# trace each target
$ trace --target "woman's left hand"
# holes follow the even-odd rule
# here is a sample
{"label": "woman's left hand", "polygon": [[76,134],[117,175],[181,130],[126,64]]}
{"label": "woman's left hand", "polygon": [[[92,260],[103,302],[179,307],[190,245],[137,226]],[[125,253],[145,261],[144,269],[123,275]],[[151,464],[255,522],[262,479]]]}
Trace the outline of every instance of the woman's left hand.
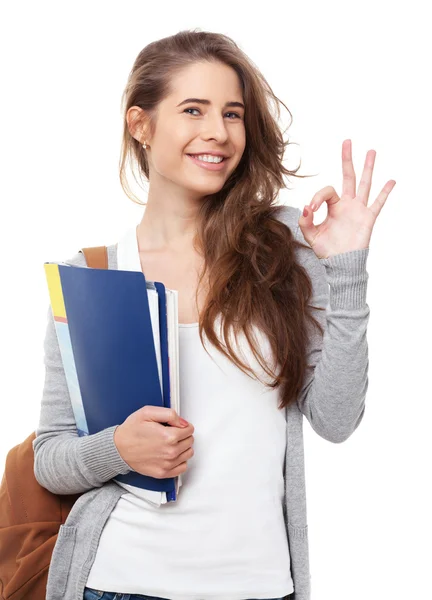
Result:
{"label": "woman's left hand", "polygon": [[[343,141],[342,151],[343,189],[340,198],[333,187],[327,186],[315,194],[310,204],[305,209],[298,222],[304,238],[314,251],[318,258],[328,258],[334,255],[359,249],[368,248],[374,224],[396,182],[392,179],[387,182],[373,204],[367,207],[376,153],[374,149],[367,152],[362,178],[356,192],[356,177],[352,161],[351,139]],[[326,219],[317,226],[313,224],[314,211],[318,209],[325,200],[328,206]]]}

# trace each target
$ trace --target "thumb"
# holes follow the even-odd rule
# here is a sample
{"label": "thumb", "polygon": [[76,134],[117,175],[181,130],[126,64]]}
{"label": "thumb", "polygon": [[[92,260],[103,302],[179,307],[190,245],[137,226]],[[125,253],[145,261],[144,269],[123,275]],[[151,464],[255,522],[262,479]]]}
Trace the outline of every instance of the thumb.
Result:
{"label": "thumb", "polygon": [[169,424],[173,426],[182,427],[186,427],[190,425],[189,422],[179,416],[177,412],[172,408],[163,407],[150,405],[145,405],[141,410],[143,414],[144,419]]}

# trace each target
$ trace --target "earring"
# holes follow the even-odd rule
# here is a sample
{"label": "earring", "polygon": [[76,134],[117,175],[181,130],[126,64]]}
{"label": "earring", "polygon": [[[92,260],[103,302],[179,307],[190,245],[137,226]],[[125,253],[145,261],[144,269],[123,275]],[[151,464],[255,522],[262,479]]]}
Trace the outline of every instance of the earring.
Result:
{"label": "earring", "polygon": [[143,147],[145,149],[147,149],[147,145],[146,142],[144,142]]}

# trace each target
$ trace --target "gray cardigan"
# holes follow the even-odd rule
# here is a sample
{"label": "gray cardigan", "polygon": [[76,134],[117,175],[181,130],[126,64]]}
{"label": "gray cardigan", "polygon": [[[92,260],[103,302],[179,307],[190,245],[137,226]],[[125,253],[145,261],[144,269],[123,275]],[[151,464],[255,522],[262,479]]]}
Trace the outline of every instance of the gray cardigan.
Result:
{"label": "gray cardigan", "polygon": [[[339,254],[326,259],[318,259],[310,247],[296,250],[299,262],[305,267],[311,277],[314,293],[312,304],[325,307],[327,311],[313,311],[326,330],[323,339],[317,331],[310,339],[308,361],[316,368],[309,370],[297,402],[286,408],[287,426],[287,442],[285,466],[285,498],[284,513],[291,560],[291,571],[295,590],[292,596],[295,600],[307,600],[311,598],[303,436],[303,415],[318,435],[332,443],[341,443],[351,436],[363,418],[368,381],[368,358],[367,329],[369,313],[366,297],[368,275],[366,265],[369,248]],[[111,479],[117,475],[126,473],[130,470],[118,452],[113,440],[116,425],[95,434],[83,437],[78,436],[50,306],[44,348],[45,377],[39,424],[33,444],[35,458],[34,469],[36,480],[54,494],[82,494],[74,504],[65,523],[60,528],[49,569],[46,600],[82,600],[87,579],[94,560],[103,527],[121,495],[128,492]],[[298,224],[301,210],[284,205],[278,218],[294,232],[297,239],[306,244]],[[117,245],[108,245],[108,268],[117,269]],[[86,266],[83,253],[79,252],[66,262]]]}

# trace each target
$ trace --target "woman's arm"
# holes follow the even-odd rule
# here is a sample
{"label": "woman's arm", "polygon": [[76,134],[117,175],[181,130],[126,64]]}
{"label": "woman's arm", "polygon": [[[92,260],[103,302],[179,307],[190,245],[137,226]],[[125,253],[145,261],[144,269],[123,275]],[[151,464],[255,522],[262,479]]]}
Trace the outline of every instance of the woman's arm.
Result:
{"label": "woman's arm", "polygon": [[[364,415],[366,394],[368,387],[368,347],[366,334],[370,311],[366,301],[368,275],[366,265],[369,248],[338,254],[326,259],[319,259],[309,247],[296,249],[298,260],[307,271],[312,281],[313,289],[312,305],[324,307],[326,311],[314,310],[313,314],[323,327],[324,337],[311,325],[308,349],[308,363],[314,369],[307,369],[301,392],[297,399],[298,407],[316,432],[326,440],[336,443],[346,441],[359,425]],[[298,225],[301,210],[285,206],[281,211],[281,221],[291,228],[297,240],[308,245]]]}
{"label": "woman's arm", "polygon": [[[313,311],[316,317],[324,327],[324,337],[314,332],[310,339],[308,358],[309,364],[314,365],[314,370],[308,370],[298,402],[299,407],[317,433],[326,440],[336,443],[346,441],[359,425],[364,415],[366,394],[368,387],[368,353],[367,332],[370,310],[366,302],[368,275],[366,266],[369,248],[338,254],[325,259],[318,259],[312,249],[299,249],[299,255],[312,280],[314,290],[313,305],[325,307],[327,311]],[[297,227],[295,236],[302,244],[306,242],[299,227]],[[298,217],[302,213],[298,209]]]}

